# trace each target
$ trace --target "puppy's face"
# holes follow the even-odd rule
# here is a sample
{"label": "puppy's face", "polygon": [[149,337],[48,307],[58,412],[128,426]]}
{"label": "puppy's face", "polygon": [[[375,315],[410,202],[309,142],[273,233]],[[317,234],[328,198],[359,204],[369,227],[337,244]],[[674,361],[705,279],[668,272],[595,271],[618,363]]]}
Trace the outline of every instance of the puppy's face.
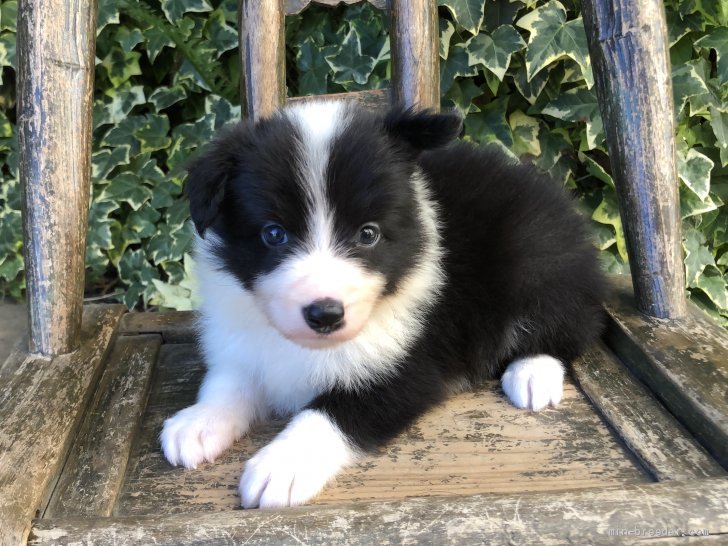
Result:
{"label": "puppy's face", "polygon": [[187,187],[192,217],[201,236],[214,232],[218,241],[213,248],[222,266],[239,280],[243,288],[251,292],[271,324],[285,337],[305,347],[320,348],[351,340],[362,330],[381,300],[396,293],[401,280],[418,264],[418,255],[426,243],[420,199],[412,180],[420,150],[449,142],[460,129],[458,116],[394,111],[384,118],[339,102],[318,102],[285,110],[256,124],[242,124],[222,134],[191,166]]}

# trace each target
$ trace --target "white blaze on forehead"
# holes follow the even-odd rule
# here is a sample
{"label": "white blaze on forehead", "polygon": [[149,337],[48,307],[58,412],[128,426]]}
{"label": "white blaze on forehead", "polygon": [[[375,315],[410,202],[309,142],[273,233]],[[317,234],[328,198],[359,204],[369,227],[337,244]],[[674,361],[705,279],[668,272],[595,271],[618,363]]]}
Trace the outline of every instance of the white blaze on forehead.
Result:
{"label": "white blaze on forehead", "polygon": [[324,250],[333,251],[335,244],[333,234],[333,214],[326,195],[326,174],[332,146],[335,139],[345,128],[350,118],[350,112],[345,103],[337,101],[307,103],[287,109],[284,113],[296,127],[299,134],[297,156],[301,186],[306,196],[309,217],[307,223],[309,230],[306,245],[309,251]]}

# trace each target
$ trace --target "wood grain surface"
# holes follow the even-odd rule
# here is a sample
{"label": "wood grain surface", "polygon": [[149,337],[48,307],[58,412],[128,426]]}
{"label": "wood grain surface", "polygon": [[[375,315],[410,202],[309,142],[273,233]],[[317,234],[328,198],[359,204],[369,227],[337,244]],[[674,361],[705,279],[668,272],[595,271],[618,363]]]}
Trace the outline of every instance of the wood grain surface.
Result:
{"label": "wood grain surface", "polygon": [[[488,382],[475,392],[462,393],[423,417],[380,454],[368,457],[344,473],[315,500],[316,504],[338,504],[343,502],[399,499],[410,496],[441,496],[490,492],[574,489],[618,483],[642,483],[652,480],[621,446],[581,394],[571,384],[567,385],[564,402],[559,408],[536,413],[519,410],[508,403],[496,382]],[[142,515],[235,509],[239,504],[237,487],[244,463],[254,452],[268,442],[285,425],[285,420],[259,425],[213,464],[205,464],[194,470],[173,467],[163,458],[158,439],[163,420],[194,401],[203,371],[202,360],[191,344],[163,345],[150,399],[129,463],[126,477],[114,515]]]}
{"label": "wood grain surface", "polygon": [[394,103],[412,107],[439,109],[440,102],[439,34],[438,25],[437,2],[433,0],[393,0],[391,15],[391,28],[390,33],[392,65],[392,96]]}
{"label": "wood grain surface", "polygon": [[87,222],[90,180],[92,91],[94,73],[96,2],[75,0],[19,0],[17,21],[19,173],[22,191],[24,251],[29,317],[29,342],[31,351],[51,356],[70,352],[79,346],[83,300]]}
{"label": "wood grain surface", "polygon": [[285,34],[284,13],[282,0],[241,0],[238,12],[240,54],[241,66],[241,103],[245,114],[249,119],[256,121],[270,115],[284,104],[286,95],[285,70]]}
{"label": "wood grain surface", "polygon": [[[445,544],[592,545],[635,544],[651,537],[634,535],[635,529],[646,532],[706,531],[720,539],[711,544],[724,544],[728,539],[728,478],[714,478],[705,480],[605,487],[577,491],[493,494],[439,498],[435,497],[415,498],[401,501],[302,507],[280,510],[233,510],[218,512],[119,518],[36,520],[31,543],[39,545],[90,543],[124,545],[144,543],[152,544],[301,544],[320,545],[341,544]],[[614,533],[633,532],[632,536]]]}
{"label": "wood grain surface", "polygon": [[655,319],[636,312],[628,276],[612,279],[615,286],[606,304],[611,320],[607,329],[606,340],[611,349],[633,370],[635,374],[685,427],[699,440],[724,468],[728,468],[728,332],[691,304],[687,316],[676,319]]}
{"label": "wood grain surface", "polygon": [[111,515],[121,483],[124,477],[132,442],[139,427],[148,392],[150,380],[162,339],[160,335],[120,336],[115,343],[92,401],[48,505],[44,512],[43,517],[82,516],[107,516]]}
{"label": "wood grain surface", "polygon": [[600,110],[606,132],[609,154],[626,240],[638,309],[649,315],[662,318],[678,317],[686,314],[685,283],[681,242],[681,227],[675,147],[673,99],[668,37],[662,0],[583,0],[582,7]]}
{"label": "wood grain surface", "polygon": [[23,542],[30,529],[30,522],[37,510],[41,510],[58,476],[98,377],[110,345],[113,340],[124,307],[119,305],[105,306],[85,306],[80,349],[52,359],[30,355],[18,366],[0,390],[0,544],[14,546]]}
{"label": "wood grain surface", "polygon": [[574,363],[572,368],[580,386],[617,434],[657,480],[685,480],[709,477],[725,476],[726,472],[695,440],[684,428],[654,397],[614,356],[608,349],[599,344]]}

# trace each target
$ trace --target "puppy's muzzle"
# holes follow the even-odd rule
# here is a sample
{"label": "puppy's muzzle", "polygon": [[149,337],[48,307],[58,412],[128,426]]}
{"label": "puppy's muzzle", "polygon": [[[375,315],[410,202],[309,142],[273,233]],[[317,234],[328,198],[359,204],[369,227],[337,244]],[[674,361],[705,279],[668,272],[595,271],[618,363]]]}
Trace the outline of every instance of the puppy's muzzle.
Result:
{"label": "puppy's muzzle", "polygon": [[326,334],[336,331],[344,326],[344,308],[342,302],[329,298],[316,300],[302,309],[303,313],[304,319],[308,326],[317,333]]}

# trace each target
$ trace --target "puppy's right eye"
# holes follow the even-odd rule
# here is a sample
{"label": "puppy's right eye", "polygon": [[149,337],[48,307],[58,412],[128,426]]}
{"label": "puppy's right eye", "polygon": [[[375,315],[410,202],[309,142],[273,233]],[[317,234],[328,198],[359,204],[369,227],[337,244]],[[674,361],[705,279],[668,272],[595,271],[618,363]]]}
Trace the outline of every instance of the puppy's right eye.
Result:
{"label": "puppy's right eye", "polygon": [[288,236],[285,228],[278,224],[268,224],[262,229],[261,236],[264,242],[267,246],[274,247],[282,246],[288,242]]}

